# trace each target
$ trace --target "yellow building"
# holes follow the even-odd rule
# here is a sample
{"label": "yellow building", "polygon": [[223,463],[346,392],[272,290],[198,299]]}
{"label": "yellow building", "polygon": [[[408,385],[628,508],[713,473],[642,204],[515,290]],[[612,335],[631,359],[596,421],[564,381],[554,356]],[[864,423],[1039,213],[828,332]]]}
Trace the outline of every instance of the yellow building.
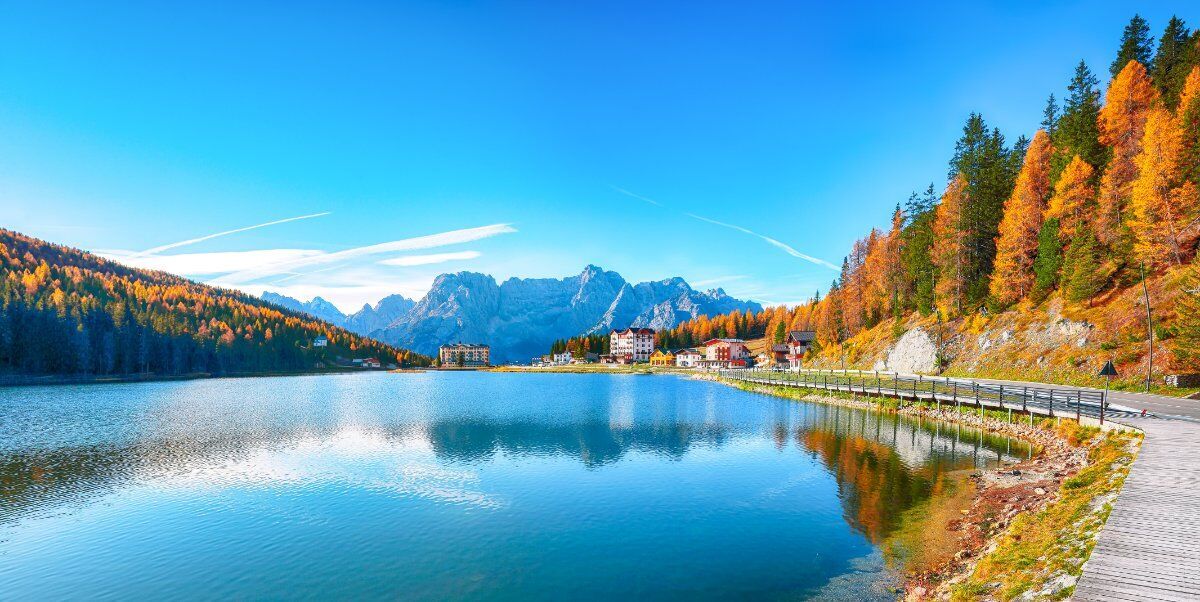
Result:
{"label": "yellow building", "polygon": [[675,363],[675,355],[669,351],[661,350],[656,350],[649,358],[649,364],[657,366],[673,366]]}

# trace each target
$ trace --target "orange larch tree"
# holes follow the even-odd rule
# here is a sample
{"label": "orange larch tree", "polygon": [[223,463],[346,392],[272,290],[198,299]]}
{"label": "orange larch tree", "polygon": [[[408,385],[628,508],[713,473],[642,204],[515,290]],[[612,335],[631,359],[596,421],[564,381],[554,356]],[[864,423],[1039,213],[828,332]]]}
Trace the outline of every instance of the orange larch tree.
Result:
{"label": "orange larch tree", "polygon": [[1196,65],[1191,71],[1187,77],[1177,111],[1183,138],[1183,155],[1182,162],[1184,169],[1184,177],[1195,185],[1200,186],[1200,65]]}
{"label": "orange larch tree", "polygon": [[1159,100],[1159,95],[1144,66],[1136,61],[1130,61],[1112,81],[1107,91],[1105,104],[1098,117],[1100,141],[1112,150],[1112,158],[1102,178],[1098,200],[1099,210],[1096,223],[1096,234],[1101,242],[1111,247],[1115,245],[1122,234],[1122,225],[1137,174],[1135,160],[1140,151],[1146,119],[1150,110]]}
{"label": "orange larch tree", "polygon": [[1032,290],[1034,283],[1033,265],[1038,247],[1038,234],[1041,228],[1047,200],[1050,192],[1050,163],[1053,151],[1049,136],[1040,129],[1031,142],[1011,196],[1005,204],[997,242],[997,252],[990,287],[991,296],[1003,304],[1010,304],[1027,296]]}
{"label": "orange larch tree", "polygon": [[1095,192],[1091,183],[1094,173],[1092,166],[1076,155],[1064,170],[1054,190],[1046,211],[1046,219],[1055,218],[1060,220],[1059,235],[1064,242],[1072,239],[1079,231],[1081,226],[1091,215]]}
{"label": "orange larch tree", "polygon": [[1195,217],[1197,190],[1195,184],[1183,178],[1183,136],[1178,119],[1167,108],[1157,107],[1151,111],[1147,120],[1140,152],[1136,159],[1138,176],[1133,185],[1128,224],[1135,241],[1134,249],[1138,259],[1155,268],[1181,264],[1184,259],[1184,247],[1195,237],[1188,226]]}
{"label": "orange larch tree", "polygon": [[966,275],[967,249],[962,230],[962,217],[964,207],[968,200],[967,183],[964,177],[960,174],[949,184],[935,212],[935,218],[933,226],[935,243],[931,254],[937,273],[937,280],[935,294],[939,308],[947,315],[957,314],[962,311],[966,298],[967,288]]}

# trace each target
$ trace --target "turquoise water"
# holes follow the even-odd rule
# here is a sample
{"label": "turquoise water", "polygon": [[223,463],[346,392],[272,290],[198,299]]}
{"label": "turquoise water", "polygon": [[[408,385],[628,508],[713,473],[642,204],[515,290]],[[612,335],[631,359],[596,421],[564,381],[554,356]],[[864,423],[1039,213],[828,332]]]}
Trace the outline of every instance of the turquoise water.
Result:
{"label": "turquoise water", "polygon": [[469,373],[373,374],[0,389],[0,599],[191,598],[196,599],[313,598],[403,599],[824,598],[891,599],[895,564],[883,551],[904,510],[928,498],[934,483],[948,472],[1024,457],[1030,451],[1020,443],[942,426],[753,394],[711,383],[667,376]]}

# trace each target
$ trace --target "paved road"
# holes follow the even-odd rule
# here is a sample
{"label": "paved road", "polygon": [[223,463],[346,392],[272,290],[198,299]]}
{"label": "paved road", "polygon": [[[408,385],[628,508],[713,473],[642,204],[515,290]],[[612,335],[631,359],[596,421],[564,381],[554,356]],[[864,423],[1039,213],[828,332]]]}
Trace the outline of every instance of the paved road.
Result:
{"label": "paved road", "polygon": [[[734,370],[723,373],[730,378],[754,379],[773,384],[786,384],[790,379],[795,387],[798,379],[806,379],[809,386],[870,393],[880,387],[885,393],[889,390],[911,397],[908,392],[921,393],[920,398],[928,401],[933,399],[931,393],[936,388],[938,398],[944,402],[951,399],[952,385],[956,383],[953,397],[966,400],[974,397],[976,391],[984,391],[984,404],[994,406],[1002,392],[1007,405],[1028,406],[1043,414],[1052,409],[1055,413],[1071,413],[1079,405],[1084,415],[1097,417],[1103,393],[1101,389],[1010,380],[934,377],[886,372],[825,370],[796,372],[763,370]],[[1165,418],[1176,418],[1200,423],[1200,400],[1130,392],[1109,391],[1108,414],[1111,419],[1139,415],[1143,409],[1150,415]]]}
{"label": "paved road", "polygon": [[[1150,413],[1163,417],[1180,417],[1195,420],[1200,420],[1200,400],[1196,400],[1162,395],[1116,391],[1109,391],[1109,403],[1137,410],[1145,409]],[[1075,387],[1067,385],[1053,385],[993,379],[957,379],[964,383],[973,380],[980,382],[1018,386],[1023,385],[1050,387],[1057,389],[1097,392],[1102,390],[1084,387]]]}

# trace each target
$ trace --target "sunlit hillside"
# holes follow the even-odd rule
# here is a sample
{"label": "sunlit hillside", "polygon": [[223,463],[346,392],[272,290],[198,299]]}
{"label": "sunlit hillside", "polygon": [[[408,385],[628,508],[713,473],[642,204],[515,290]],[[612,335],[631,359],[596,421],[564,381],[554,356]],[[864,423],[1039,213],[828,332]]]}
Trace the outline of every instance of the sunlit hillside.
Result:
{"label": "sunlit hillside", "polygon": [[0,229],[0,374],[97,376],[143,374],[163,375],[260,373],[335,367],[355,359],[375,357],[385,364],[428,364],[428,358],[362,337],[302,314],[292,312],[239,292],[207,286],[165,273],[129,268],[80,251]]}

